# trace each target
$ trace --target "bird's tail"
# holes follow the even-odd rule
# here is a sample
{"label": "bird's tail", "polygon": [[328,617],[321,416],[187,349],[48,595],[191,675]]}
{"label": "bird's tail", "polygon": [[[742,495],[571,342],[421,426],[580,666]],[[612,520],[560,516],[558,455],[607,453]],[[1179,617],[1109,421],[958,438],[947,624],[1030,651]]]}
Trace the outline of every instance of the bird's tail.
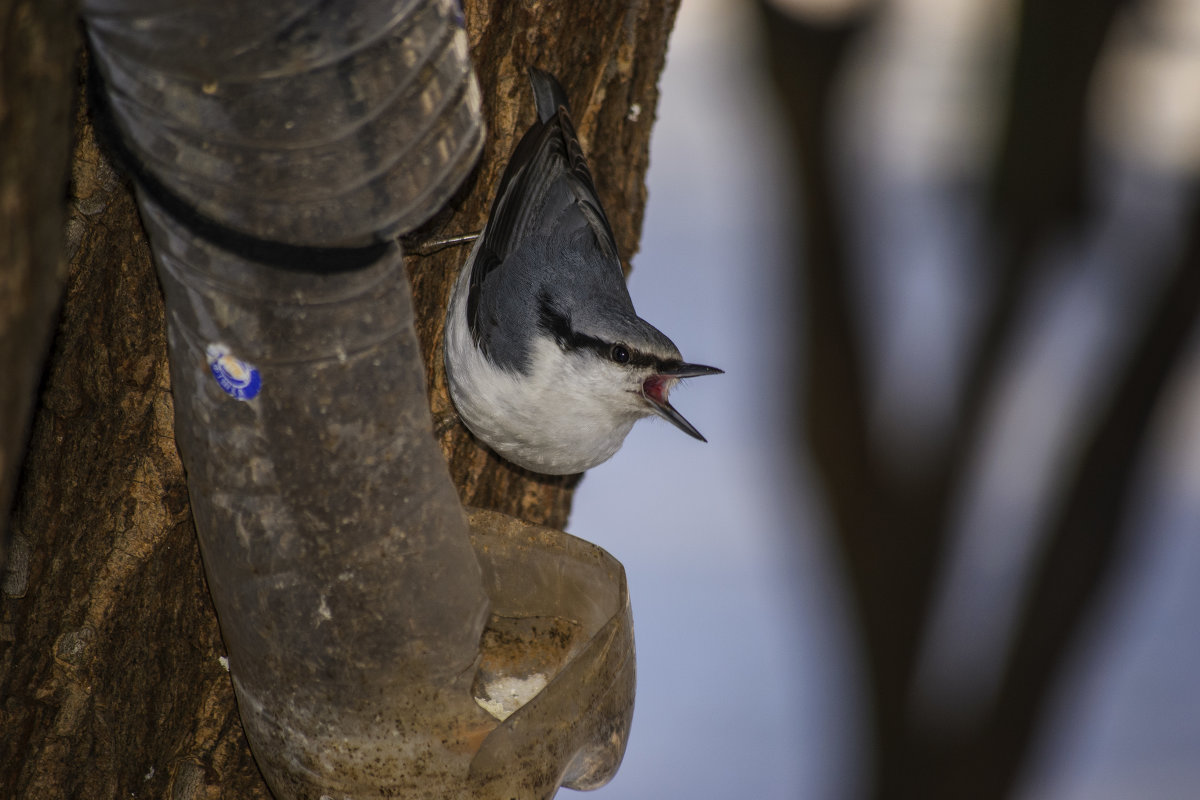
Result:
{"label": "bird's tail", "polygon": [[540,120],[546,122],[557,113],[560,106],[570,111],[570,106],[565,91],[557,79],[550,73],[535,67],[529,67],[529,77],[533,90],[537,112]]}

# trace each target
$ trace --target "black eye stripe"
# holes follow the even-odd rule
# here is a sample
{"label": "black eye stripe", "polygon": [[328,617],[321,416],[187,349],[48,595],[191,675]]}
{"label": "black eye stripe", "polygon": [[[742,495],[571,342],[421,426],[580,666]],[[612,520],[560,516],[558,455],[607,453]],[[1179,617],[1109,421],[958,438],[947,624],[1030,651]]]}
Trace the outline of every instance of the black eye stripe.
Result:
{"label": "black eye stripe", "polygon": [[627,356],[624,361],[619,361],[615,358],[612,359],[625,366],[638,367],[651,367],[658,371],[661,361],[654,356],[644,353],[626,345],[621,345],[626,349]]}
{"label": "black eye stripe", "polygon": [[[651,367],[659,371],[664,363],[654,356],[642,352],[623,343],[610,343],[599,338],[573,330],[569,318],[554,307],[547,293],[543,292],[538,296],[538,319],[540,328],[552,336],[560,348],[567,350],[589,350],[606,360],[611,360],[624,366],[639,367]],[[623,349],[627,358],[622,361],[615,356],[618,347]]]}

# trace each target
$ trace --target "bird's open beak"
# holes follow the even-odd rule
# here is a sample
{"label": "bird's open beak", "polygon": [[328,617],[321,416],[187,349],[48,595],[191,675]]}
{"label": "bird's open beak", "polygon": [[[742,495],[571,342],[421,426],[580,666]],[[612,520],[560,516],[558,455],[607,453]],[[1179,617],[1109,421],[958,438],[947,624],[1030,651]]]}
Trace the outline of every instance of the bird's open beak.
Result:
{"label": "bird's open beak", "polygon": [[676,410],[668,401],[669,390],[679,379],[724,373],[722,369],[694,364],[681,363],[666,367],[644,381],[642,394],[656,413],[689,435],[703,442],[707,441],[703,435]]}

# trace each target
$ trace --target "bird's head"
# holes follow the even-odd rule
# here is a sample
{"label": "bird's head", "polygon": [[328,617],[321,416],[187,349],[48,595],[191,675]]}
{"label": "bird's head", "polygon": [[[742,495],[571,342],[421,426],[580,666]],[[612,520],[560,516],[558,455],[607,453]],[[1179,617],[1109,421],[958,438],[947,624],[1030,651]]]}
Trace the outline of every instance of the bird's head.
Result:
{"label": "bird's head", "polygon": [[569,365],[562,379],[572,381],[615,414],[633,419],[656,414],[696,439],[707,441],[669,402],[669,392],[681,379],[724,373],[719,368],[685,362],[678,349],[668,337],[636,315],[618,312],[612,309],[582,318],[547,313],[543,309],[541,330],[552,335],[564,354]]}

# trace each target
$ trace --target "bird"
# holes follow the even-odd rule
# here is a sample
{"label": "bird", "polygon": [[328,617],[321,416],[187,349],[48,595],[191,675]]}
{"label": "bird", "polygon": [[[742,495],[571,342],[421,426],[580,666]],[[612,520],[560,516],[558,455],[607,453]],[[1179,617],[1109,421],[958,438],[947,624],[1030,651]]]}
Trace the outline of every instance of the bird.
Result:
{"label": "bird", "polygon": [[528,68],[538,118],[519,141],[503,173],[487,220],[462,268],[449,300],[445,325],[444,361],[450,397],[468,430],[499,456],[529,471],[551,475],[577,474],[609,460],[620,448],[637,419],[657,414],[699,441],[707,441],[668,401],[669,391],[682,379],[723,373],[719,368],[685,362],[672,340],[636,314],[625,280],[613,232],[603,209],[571,117],[569,101],[559,81],[547,71]]}

